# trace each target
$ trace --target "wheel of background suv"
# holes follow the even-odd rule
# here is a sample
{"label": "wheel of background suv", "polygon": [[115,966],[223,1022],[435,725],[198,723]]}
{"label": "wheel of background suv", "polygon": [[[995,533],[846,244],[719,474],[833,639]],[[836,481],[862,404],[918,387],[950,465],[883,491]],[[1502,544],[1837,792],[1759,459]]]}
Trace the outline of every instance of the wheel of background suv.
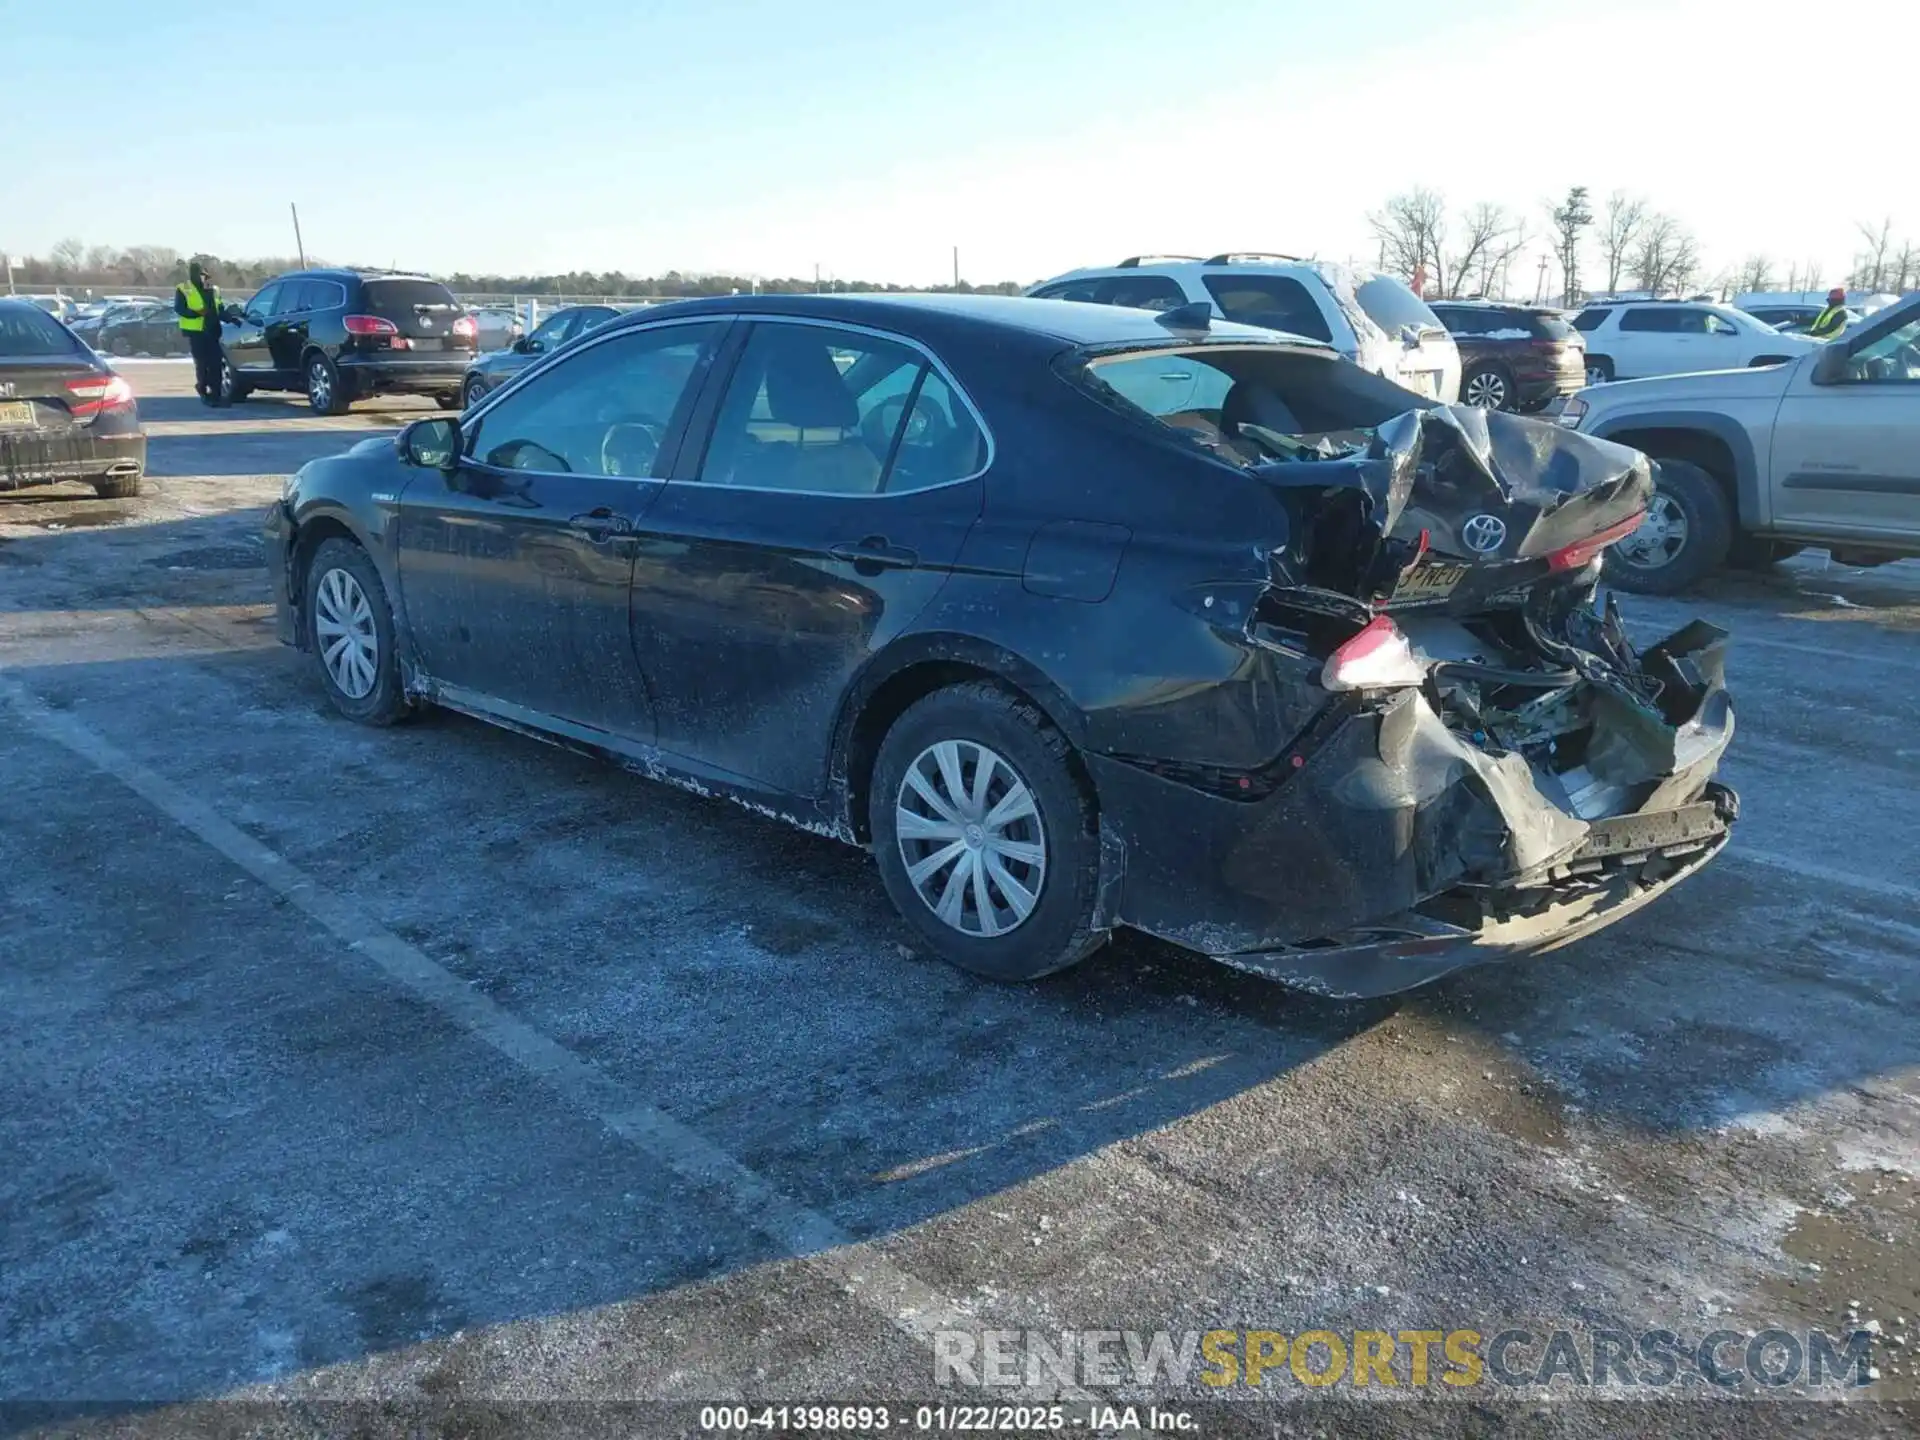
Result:
{"label": "wheel of background suv", "polygon": [[478,376],[469,376],[464,383],[462,409],[471,408],[483,398],[488,388],[483,380]]}
{"label": "wheel of background suv", "polygon": [[1462,401],[1470,406],[1491,410],[1510,410],[1514,408],[1512,380],[1504,367],[1492,364],[1483,364],[1472,368],[1462,381],[1460,392]]}
{"label": "wheel of background suv", "polygon": [[367,553],[352,541],[336,538],[321,543],[307,570],[305,616],[310,644],[331,704],[349,719],[376,726],[390,725],[409,711],[398,669],[392,614],[380,575]]}
{"label": "wheel of background suv", "polygon": [[463,408],[463,402],[461,396],[456,393],[442,393],[435,395],[434,399],[438,407],[444,410],[454,410]]}
{"label": "wheel of background suv", "polygon": [[91,482],[96,495],[103,499],[121,499],[138,497],[143,491],[143,475],[136,473],[131,475],[103,476]]}
{"label": "wheel of background suv", "polygon": [[1074,964],[1102,944],[1106,935],[1091,928],[1100,860],[1094,806],[1072,772],[1068,742],[1031,703],[991,683],[977,682],[937,691],[915,703],[894,724],[881,744],[869,790],[869,822],[883,884],[899,912],[937,955],[962,969],[998,981],[1032,980]]}
{"label": "wheel of background suv", "polygon": [[110,353],[119,357],[128,357],[132,353],[130,344],[124,339],[120,337],[115,337],[109,343],[108,348]]}
{"label": "wheel of background suv", "polygon": [[314,353],[307,360],[305,370],[306,391],[311,410],[326,415],[346,414],[350,401],[338,370],[324,354]]}
{"label": "wheel of background suv", "polygon": [[237,403],[244,400],[251,392],[248,386],[237,378],[227,357],[223,351],[221,356],[219,376],[220,397],[229,403]]}
{"label": "wheel of background suv", "polygon": [[1585,362],[1586,384],[1590,386],[1612,382],[1615,377],[1613,364],[1609,358],[1602,356],[1588,356]]}
{"label": "wheel of background suv", "polygon": [[1606,551],[1605,577],[1615,587],[1637,593],[1664,595],[1678,594],[1726,562],[1734,527],[1732,510],[1725,492],[1712,476],[1693,464],[1675,460],[1657,461],[1656,487],[1646,516],[1636,531]]}

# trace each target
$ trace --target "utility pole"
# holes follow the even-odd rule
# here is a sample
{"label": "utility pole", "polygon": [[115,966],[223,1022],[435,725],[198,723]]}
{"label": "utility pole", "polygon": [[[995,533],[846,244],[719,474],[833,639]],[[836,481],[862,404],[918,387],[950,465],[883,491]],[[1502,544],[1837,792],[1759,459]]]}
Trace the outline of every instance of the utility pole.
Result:
{"label": "utility pole", "polygon": [[290,202],[290,210],[296,237],[296,248],[301,269],[306,269],[307,267],[297,210],[297,204]]}
{"label": "utility pole", "polygon": [[1546,292],[1546,279],[1549,263],[1548,255],[1542,254],[1539,261],[1538,275],[1536,288],[1535,303],[1540,304],[1544,303]]}
{"label": "utility pole", "polygon": [[957,244],[953,248],[953,285],[956,291],[960,286],[960,271]]}
{"label": "utility pole", "polygon": [[815,294],[819,293],[821,288],[820,273],[820,264],[816,261],[814,266],[815,274]]}

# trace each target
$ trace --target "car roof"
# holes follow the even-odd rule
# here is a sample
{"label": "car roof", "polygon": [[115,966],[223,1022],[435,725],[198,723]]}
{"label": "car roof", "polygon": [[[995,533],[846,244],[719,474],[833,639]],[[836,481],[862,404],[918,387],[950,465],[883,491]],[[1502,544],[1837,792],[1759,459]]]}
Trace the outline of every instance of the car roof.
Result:
{"label": "car roof", "polygon": [[[638,325],[676,316],[704,314],[779,315],[900,329],[918,334],[944,330],[978,336],[988,331],[1015,332],[1087,348],[1175,342],[1183,336],[1158,323],[1157,312],[1089,303],[1034,299],[1018,296],[902,293],[850,294],[725,295],[673,302],[628,312],[611,325]],[[1263,342],[1279,340],[1276,332],[1214,319],[1206,337]],[[1285,341],[1316,349],[1327,349],[1323,342],[1288,336]]]}

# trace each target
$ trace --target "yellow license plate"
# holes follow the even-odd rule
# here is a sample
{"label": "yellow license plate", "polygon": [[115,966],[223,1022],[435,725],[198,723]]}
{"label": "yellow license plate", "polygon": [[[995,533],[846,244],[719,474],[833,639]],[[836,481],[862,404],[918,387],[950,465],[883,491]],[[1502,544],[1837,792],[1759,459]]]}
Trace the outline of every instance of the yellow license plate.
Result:
{"label": "yellow license plate", "polygon": [[1466,576],[1470,566],[1446,563],[1433,563],[1419,567],[1401,578],[1389,599],[1389,604],[1408,604],[1441,600],[1447,597]]}
{"label": "yellow license plate", "polygon": [[35,425],[34,407],[29,401],[0,401],[0,427],[29,427]]}

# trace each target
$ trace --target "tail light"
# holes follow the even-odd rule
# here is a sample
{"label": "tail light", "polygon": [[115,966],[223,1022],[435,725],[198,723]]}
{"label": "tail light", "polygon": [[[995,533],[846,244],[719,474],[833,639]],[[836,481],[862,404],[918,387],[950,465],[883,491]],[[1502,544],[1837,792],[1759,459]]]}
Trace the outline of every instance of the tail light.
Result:
{"label": "tail light", "polygon": [[344,317],[342,322],[348,334],[356,336],[391,336],[398,334],[398,328],[394,323],[384,318],[376,316],[348,314]]}
{"label": "tail light", "polygon": [[1330,655],[1322,671],[1322,685],[1329,690],[1342,691],[1418,686],[1424,682],[1425,670],[1413,653],[1410,643],[1389,617],[1380,614]]}
{"label": "tail light", "polygon": [[76,418],[87,418],[112,410],[122,409],[132,405],[135,399],[131,386],[124,378],[117,375],[91,375],[66,381],[65,386],[69,394],[69,411]]}
{"label": "tail light", "polygon": [[463,315],[454,321],[451,328],[453,336],[470,339],[476,337],[478,328],[476,319],[470,315]]}
{"label": "tail light", "polygon": [[1624,538],[1638,528],[1646,516],[1643,510],[1578,542],[1549,553],[1547,559],[1551,573],[1584,567],[1608,546]]}

